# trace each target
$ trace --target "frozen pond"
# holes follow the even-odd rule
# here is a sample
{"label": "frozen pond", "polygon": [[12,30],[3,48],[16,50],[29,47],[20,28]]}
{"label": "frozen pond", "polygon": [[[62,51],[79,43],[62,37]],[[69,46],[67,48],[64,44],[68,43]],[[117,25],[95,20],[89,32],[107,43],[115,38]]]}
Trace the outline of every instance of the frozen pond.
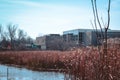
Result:
{"label": "frozen pond", "polygon": [[0,80],[7,80],[7,67],[8,69],[8,75],[9,73],[8,78],[10,80],[64,80],[64,74],[60,73],[52,72],[42,72],[34,71],[23,68],[9,67],[4,65],[0,65]]}

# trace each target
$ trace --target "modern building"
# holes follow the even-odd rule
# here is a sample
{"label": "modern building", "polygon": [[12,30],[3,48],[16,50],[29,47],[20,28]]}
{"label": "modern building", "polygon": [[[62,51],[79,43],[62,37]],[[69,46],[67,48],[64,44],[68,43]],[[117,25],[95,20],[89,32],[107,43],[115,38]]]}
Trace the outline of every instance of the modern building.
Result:
{"label": "modern building", "polygon": [[[96,31],[92,29],[73,29],[75,30],[71,30],[65,31],[63,33],[63,38],[65,42],[69,42],[75,44],[76,46],[85,45],[83,46],[94,45],[98,45],[98,39],[101,39],[102,33],[101,35],[101,30],[98,30],[96,34]],[[120,38],[120,30],[110,30],[109,28],[107,35],[108,38],[113,38],[117,37]]]}
{"label": "modern building", "polygon": [[60,49],[60,45],[62,41],[62,37],[58,34],[48,34],[50,35],[40,36],[42,37],[37,37],[36,40],[35,44],[40,45],[41,46],[41,50],[59,50]]}
{"label": "modern building", "polygon": [[[35,45],[39,46],[41,49],[42,50],[64,50],[71,47],[87,46],[92,45],[97,46],[95,45],[101,44],[99,40],[103,39],[102,38],[101,30],[97,30],[97,32],[93,29],[76,29],[72,30],[64,31],[62,36],[58,34],[52,34],[46,35],[39,37],[36,38]],[[108,39],[111,38],[120,38],[120,30],[110,30],[109,28],[107,35]],[[103,34],[104,36],[104,33]]]}

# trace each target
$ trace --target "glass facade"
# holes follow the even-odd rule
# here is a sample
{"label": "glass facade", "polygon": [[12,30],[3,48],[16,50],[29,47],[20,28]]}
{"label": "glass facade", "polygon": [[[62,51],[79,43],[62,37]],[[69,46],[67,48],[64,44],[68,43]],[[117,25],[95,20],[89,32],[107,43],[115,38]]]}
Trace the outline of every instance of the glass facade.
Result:
{"label": "glass facade", "polygon": [[[80,45],[80,44],[89,45],[89,44],[93,45],[97,45],[97,38],[102,39],[101,30],[98,30],[98,32],[96,32],[92,29],[74,29],[76,30],[72,30],[64,31],[63,33],[63,37],[64,41],[68,42],[72,41],[70,42],[74,42]],[[112,38],[119,37],[120,39],[120,30],[108,30],[108,34],[107,32],[108,38]],[[103,34],[104,36],[104,33]]]}

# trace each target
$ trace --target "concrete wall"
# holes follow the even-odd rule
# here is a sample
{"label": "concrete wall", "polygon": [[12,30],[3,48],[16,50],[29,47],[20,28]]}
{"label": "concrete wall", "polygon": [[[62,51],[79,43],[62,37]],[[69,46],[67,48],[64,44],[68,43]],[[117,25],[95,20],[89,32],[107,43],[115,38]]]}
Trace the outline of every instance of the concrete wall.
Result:
{"label": "concrete wall", "polygon": [[92,43],[92,32],[88,31],[84,33],[84,42],[85,46],[91,45]]}
{"label": "concrete wall", "polygon": [[59,50],[59,46],[62,42],[62,37],[60,35],[56,34],[49,34],[51,35],[46,35],[41,37],[37,37],[36,40],[35,44],[40,45],[41,46],[41,50]]}
{"label": "concrete wall", "polygon": [[46,36],[41,36],[43,37],[37,37],[36,40],[35,44],[40,45],[42,50],[46,50]]}

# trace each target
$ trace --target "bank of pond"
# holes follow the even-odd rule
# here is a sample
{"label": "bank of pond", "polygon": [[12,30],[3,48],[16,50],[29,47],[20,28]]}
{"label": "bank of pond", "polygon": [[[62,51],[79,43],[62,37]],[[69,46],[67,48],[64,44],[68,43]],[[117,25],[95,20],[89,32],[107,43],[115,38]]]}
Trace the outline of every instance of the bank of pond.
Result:
{"label": "bank of pond", "polygon": [[50,72],[46,71],[35,71],[29,70],[25,68],[20,68],[3,65],[0,65],[0,80],[64,80],[64,77],[65,79],[64,73],[55,72],[51,71],[53,72],[48,71]]}

